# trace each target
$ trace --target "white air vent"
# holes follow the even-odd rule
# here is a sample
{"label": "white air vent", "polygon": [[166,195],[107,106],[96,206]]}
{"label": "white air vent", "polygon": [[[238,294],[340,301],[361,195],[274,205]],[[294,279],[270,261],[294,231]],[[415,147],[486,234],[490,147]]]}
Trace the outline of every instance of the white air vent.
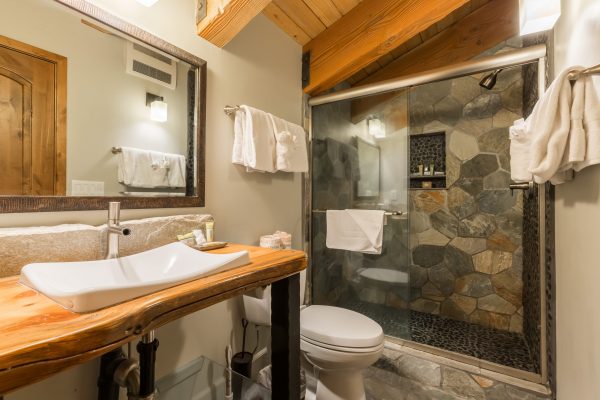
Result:
{"label": "white air vent", "polygon": [[127,41],[126,48],[127,59],[126,72],[133,75],[153,82],[172,89],[176,89],[177,71],[177,61],[171,58],[146,47]]}

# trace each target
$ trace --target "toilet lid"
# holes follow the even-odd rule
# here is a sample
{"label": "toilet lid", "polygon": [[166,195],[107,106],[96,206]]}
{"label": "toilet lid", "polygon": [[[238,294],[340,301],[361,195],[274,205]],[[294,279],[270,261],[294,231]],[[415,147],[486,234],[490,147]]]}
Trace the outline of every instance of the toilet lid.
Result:
{"label": "toilet lid", "polygon": [[349,310],[337,307],[314,305],[308,307],[302,311],[300,317],[301,321],[300,325],[301,335],[312,340],[326,344],[344,347],[373,347],[381,344],[384,338],[383,331],[380,325],[371,319],[359,313]]}

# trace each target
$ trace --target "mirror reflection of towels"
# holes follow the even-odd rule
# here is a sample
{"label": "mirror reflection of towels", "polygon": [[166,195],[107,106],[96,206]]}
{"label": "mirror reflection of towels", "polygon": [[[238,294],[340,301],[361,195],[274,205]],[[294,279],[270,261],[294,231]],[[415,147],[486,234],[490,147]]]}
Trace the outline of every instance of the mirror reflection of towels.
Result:
{"label": "mirror reflection of towels", "polygon": [[142,188],[170,188],[185,187],[185,157],[182,155],[159,152],[126,147],[122,147],[122,151],[118,156],[118,181],[128,186]]}

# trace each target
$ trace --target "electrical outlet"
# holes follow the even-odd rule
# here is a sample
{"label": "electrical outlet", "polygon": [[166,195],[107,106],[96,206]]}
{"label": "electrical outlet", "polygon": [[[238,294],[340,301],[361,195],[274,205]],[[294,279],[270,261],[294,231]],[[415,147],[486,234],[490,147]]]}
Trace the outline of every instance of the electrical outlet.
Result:
{"label": "electrical outlet", "polygon": [[71,187],[71,196],[104,196],[104,182],[100,181],[92,181],[72,180]]}

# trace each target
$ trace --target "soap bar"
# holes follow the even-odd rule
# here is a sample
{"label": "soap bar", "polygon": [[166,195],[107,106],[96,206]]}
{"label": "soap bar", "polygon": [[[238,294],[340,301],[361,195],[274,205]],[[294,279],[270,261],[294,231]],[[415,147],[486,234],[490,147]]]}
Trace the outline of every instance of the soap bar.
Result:
{"label": "soap bar", "polygon": [[217,249],[222,248],[227,246],[229,244],[226,242],[208,242],[201,245],[191,245],[191,247],[195,248],[195,249],[203,251]]}

